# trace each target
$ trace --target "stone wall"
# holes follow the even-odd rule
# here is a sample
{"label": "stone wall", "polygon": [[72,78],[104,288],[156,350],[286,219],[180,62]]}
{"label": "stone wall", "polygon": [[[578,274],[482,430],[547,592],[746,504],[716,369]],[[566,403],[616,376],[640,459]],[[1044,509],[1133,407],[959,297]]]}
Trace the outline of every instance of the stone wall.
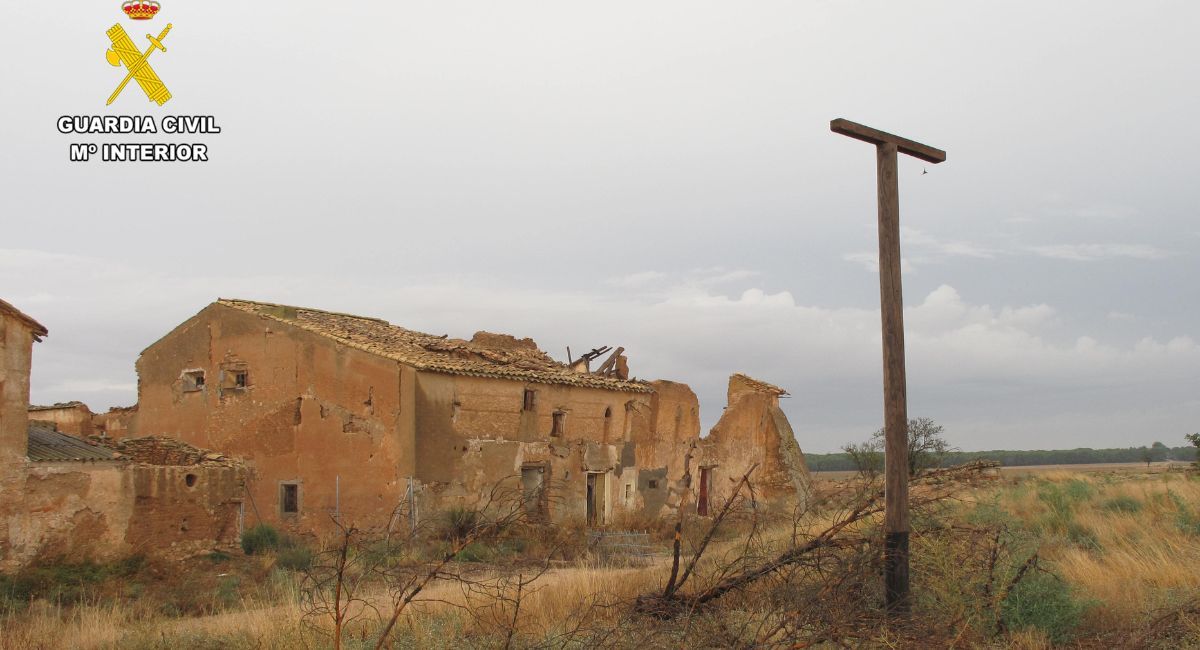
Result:
{"label": "stone wall", "polygon": [[[139,376],[138,435],[162,435],[245,460],[250,469],[247,526],[262,521],[290,529],[319,530],[330,527],[334,511],[363,522],[387,521],[414,471],[412,389],[412,373],[393,361],[334,343],[313,333],[214,303],[145,350],[136,364]],[[298,485],[299,513],[283,512],[281,496],[284,485]],[[204,372],[204,386],[197,388],[186,374]],[[236,386],[237,373],[243,373],[245,386]]]}
{"label": "stone wall", "polygon": [[586,519],[589,475],[598,497],[595,502],[597,523],[610,522],[641,510],[641,502],[636,497],[637,441],[650,436],[651,394],[552,384],[527,383],[521,381],[418,372],[415,395],[418,437],[416,478],[424,488],[427,510],[478,503],[498,484],[518,485],[524,471],[528,479],[535,470],[548,491],[545,515],[555,521]]}
{"label": "stone wall", "polygon": [[104,413],[97,413],[93,415],[93,432],[98,435],[115,439],[133,437],[137,436],[137,418],[138,410],[136,405],[128,407],[113,407]]}
{"label": "stone wall", "polygon": [[47,422],[53,424],[58,431],[79,437],[87,437],[94,433],[93,419],[94,415],[87,406],[81,402],[75,401],[49,406],[29,406],[29,420]]}
{"label": "stone wall", "polygon": [[[126,442],[138,460],[27,463],[20,477],[21,490],[0,516],[0,570],[9,571],[38,561],[105,561],[136,553],[175,560],[218,549],[229,550],[238,543],[242,522],[245,469],[236,461],[200,450],[185,449],[180,442],[149,439]],[[155,460],[178,464],[154,465]]]}
{"label": "stone wall", "polygon": [[21,464],[26,454],[31,361],[34,333],[28,324],[5,309],[0,309],[0,469],[14,463]]}
{"label": "stone wall", "polygon": [[[733,490],[742,476],[754,466],[751,480],[763,505],[769,508],[789,510],[805,503],[811,488],[810,479],[801,450],[789,421],[778,404],[783,391],[768,384],[750,381],[742,375],[734,375],[730,380],[728,395],[730,401],[717,424],[697,448],[696,469],[709,469],[710,501],[715,505],[723,503]],[[692,484],[694,496],[699,497],[699,474]]]}

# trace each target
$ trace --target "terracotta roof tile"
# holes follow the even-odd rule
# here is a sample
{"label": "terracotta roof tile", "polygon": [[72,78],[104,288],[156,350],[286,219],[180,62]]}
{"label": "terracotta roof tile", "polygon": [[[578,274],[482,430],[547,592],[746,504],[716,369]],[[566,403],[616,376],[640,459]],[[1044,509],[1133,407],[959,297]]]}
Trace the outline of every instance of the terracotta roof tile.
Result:
{"label": "terracotta roof tile", "polygon": [[479,332],[469,341],[428,334],[396,326],[380,319],[307,308],[244,300],[223,298],[216,301],[221,305],[292,325],[331,339],[341,344],[401,362],[421,370],[471,376],[492,377],[548,384],[561,384],[633,392],[654,392],[645,382],[623,380],[592,374],[572,372],[567,365],[554,361],[530,339],[517,339],[508,335]]}
{"label": "terracotta roof tile", "polygon": [[732,376],[747,384],[756,390],[767,393],[772,393],[779,396],[784,396],[790,394],[784,389],[763,381],[755,379],[743,373],[736,373]]}

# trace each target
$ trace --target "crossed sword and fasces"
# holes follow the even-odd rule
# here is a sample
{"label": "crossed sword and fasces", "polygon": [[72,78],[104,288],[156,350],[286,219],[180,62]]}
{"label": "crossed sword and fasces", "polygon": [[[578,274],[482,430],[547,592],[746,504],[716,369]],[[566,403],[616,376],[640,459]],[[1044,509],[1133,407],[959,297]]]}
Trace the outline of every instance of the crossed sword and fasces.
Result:
{"label": "crossed sword and fasces", "polygon": [[144,52],[140,52],[120,24],[116,24],[106,32],[114,47],[106,52],[106,59],[113,67],[124,63],[128,73],[108,99],[107,105],[111,105],[127,85],[134,78],[150,100],[161,106],[172,97],[165,85],[149,65],[147,60],[156,48],[164,52],[166,48],[161,44],[172,27],[169,23],[156,38],[148,33],[146,37],[151,43]]}

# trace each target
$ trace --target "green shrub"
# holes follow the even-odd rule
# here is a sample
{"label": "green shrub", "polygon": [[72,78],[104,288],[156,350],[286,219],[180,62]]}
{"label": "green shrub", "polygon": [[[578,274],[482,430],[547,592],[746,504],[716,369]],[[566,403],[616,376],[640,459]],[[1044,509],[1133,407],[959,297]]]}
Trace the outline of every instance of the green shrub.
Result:
{"label": "green shrub", "polygon": [[296,571],[301,571],[306,570],[312,566],[314,555],[311,549],[306,546],[298,544],[292,544],[279,550],[277,556],[277,566],[284,569]]}
{"label": "green shrub", "polygon": [[1001,617],[1008,629],[1015,631],[1031,627],[1041,630],[1051,642],[1057,645],[1070,641],[1090,604],[1075,598],[1067,584],[1055,576],[1041,572],[1034,572],[1017,584],[1009,593],[1001,607]]}
{"label": "green shrub", "polygon": [[142,556],[131,556],[120,560],[104,563],[87,562],[73,563],[60,562],[39,564],[28,567],[12,575],[0,575],[0,601],[11,605],[40,598],[59,604],[75,604],[85,599],[105,582],[114,578],[129,578],[140,571],[145,561]]}
{"label": "green shrub", "polygon": [[1089,499],[1095,494],[1095,489],[1089,482],[1079,479],[1071,479],[1065,483],[1065,491],[1069,499],[1076,502],[1081,502]]}
{"label": "green shrub", "polygon": [[1066,528],[1066,534],[1068,541],[1081,548],[1092,550],[1099,550],[1101,547],[1099,540],[1094,531],[1087,527],[1072,521],[1067,523]]}
{"label": "green shrub", "polygon": [[214,550],[208,555],[208,559],[215,564],[229,561],[231,558],[230,554],[218,550]]}
{"label": "green shrub", "polygon": [[1176,519],[1176,525],[1179,530],[1187,534],[1200,536],[1200,517],[1197,517],[1191,510],[1187,502],[1175,492],[1168,490],[1166,494],[1173,503],[1177,510]]}
{"label": "green shrub", "polygon": [[243,533],[241,543],[244,552],[248,555],[255,555],[267,550],[273,550],[279,547],[280,535],[276,529],[266,524],[258,524]]}
{"label": "green shrub", "polygon": [[1110,512],[1135,513],[1139,512],[1142,507],[1142,503],[1133,497],[1122,495],[1108,499],[1102,504],[1102,508]]}
{"label": "green shrub", "polygon": [[483,544],[476,542],[472,542],[464,547],[458,554],[455,559],[462,562],[486,562],[490,561],[494,558],[495,554],[493,549]]}
{"label": "green shrub", "polygon": [[239,576],[229,575],[221,577],[216,588],[214,596],[214,602],[218,605],[225,608],[230,608],[237,604],[240,600],[240,580]]}
{"label": "green shrub", "polygon": [[479,524],[480,520],[479,512],[471,508],[459,506],[450,508],[441,514],[441,533],[444,538],[455,541],[462,540],[474,531]]}

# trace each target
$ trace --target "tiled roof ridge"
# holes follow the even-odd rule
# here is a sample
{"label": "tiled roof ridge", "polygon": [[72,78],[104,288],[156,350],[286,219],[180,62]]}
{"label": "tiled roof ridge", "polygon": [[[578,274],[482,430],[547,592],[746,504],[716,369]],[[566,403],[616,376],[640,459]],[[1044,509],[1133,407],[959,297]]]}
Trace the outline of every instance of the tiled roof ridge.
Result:
{"label": "tiled roof ridge", "polygon": [[218,298],[216,302],[230,306],[238,307],[241,304],[249,304],[267,307],[286,309],[290,309],[325,314],[333,316],[352,318],[360,320],[377,322],[382,324],[391,325],[388,321],[380,318],[363,316],[354,314],[319,309],[299,306],[235,298]]}
{"label": "tiled roof ridge", "polygon": [[[291,325],[347,346],[413,366],[417,369],[470,376],[502,378],[550,384],[560,384],[635,392],[654,392],[646,382],[616,379],[571,371],[567,365],[557,362],[540,349],[490,347],[474,341],[434,335],[393,325],[386,320],[304,307],[238,299],[219,298],[217,304]],[[329,326],[300,317],[305,315],[336,318]],[[274,311],[293,310],[298,317],[289,318]],[[352,323],[342,323],[340,319],[351,319]]]}

